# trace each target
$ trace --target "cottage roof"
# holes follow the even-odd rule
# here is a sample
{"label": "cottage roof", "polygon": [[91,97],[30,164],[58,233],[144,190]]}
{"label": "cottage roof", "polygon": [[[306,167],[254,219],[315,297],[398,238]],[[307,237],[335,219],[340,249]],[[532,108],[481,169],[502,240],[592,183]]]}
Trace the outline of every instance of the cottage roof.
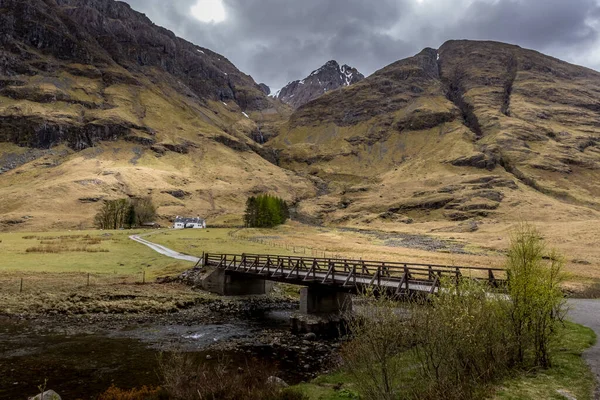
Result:
{"label": "cottage roof", "polygon": [[174,222],[177,223],[182,223],[186,224],[191,223],[195,223],[199,224],[204,222],[205,220],[199,217],[185,217],[177,216]]}

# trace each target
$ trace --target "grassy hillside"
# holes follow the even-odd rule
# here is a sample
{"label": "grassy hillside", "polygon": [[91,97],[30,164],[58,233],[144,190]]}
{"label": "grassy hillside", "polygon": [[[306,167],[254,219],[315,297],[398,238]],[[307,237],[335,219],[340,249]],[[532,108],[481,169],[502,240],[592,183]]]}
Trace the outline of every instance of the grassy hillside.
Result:
{"label": "grassy hillside", "polygon": [[[264,95],[250,76],[242,73],[223,56],[180,39],[171,32],[157,26],[124,3],[107,0],[92,2],[62,2],[58,5],[37,0],[5,2],[0,20],[4,43],[0,69],[0,229],[9,230],[57,229],[90,227],[101,200],[128,197],[151,196],[158,207],[159,221],[166,225],[177,215],[201,215],[213,221],[227,222],[230,214],[239,219],[247,195],[265,191],[273,192],[289,201],[314,195],[310,182],[276,166],[276,153],[261,146],[260,134],[266,137],[277,133],[281,122],[289,113],[289,107]],[[15,18],[23,23],[17,27],[5,18]]]}

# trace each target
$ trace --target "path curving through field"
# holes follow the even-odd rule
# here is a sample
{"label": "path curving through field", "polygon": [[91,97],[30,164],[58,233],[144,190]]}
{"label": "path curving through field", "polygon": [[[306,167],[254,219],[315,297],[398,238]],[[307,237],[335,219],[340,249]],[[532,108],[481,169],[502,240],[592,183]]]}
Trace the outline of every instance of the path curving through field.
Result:
{"label": "path curving through field", "polygon": [[569,307],[568,316],[570,320],[581,325],[587,326],[595,332],[599,340],[591,347],[586,350],[583,355],[586,361],[590,367],[596,378],[597,385],[594,398],[600,400],[600,299],[570,299],[568,302]]}
{"label": "path curving through field", "polygon": [[132,235],[128,237],[131,238],[130,239],[147,246],[159,253],[171,258],[197,263],[200,259],[200,258],[180,253],[161,245],[154,243],[142,238],[141,235]]}

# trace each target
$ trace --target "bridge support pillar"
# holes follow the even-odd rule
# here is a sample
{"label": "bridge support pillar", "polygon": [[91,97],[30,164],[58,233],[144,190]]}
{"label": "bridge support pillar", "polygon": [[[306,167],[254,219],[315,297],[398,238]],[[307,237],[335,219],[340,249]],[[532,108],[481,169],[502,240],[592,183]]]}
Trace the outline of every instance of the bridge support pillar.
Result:
{"label": "bridge support pillar", "polygon": [[202,282],[203,289],[213,293],[228,296],[261,295],[269,293],[273,287],[273,282],[232,273],[221,269],[215,269],[204,278]]}
{"label": "bridge support pillar", "polygon": [[337,314],[341,312],[350,311],[352,307],[351,295],[349,293],[332,291],[326,289],[305,287],[300,290],[300,312],[304,314]]}

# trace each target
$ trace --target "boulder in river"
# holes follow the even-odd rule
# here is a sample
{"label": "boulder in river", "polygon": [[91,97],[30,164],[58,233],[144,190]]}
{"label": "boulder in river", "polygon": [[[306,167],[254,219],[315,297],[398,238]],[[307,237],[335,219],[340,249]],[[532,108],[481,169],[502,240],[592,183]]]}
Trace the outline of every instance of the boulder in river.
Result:
{"label": "boulder in river", "polygon": [[269,376],[267,379],[267,383],[268,385],[272,385],[278,387],[282,387],[282,388],[290,386],[284,381],[284,380],[278,377],[274,376]]}
{"label": "boulder in river", "polygon": [[52,390],[48,390],[33,397],[29,397],[29,400],[62,400],[61,396],[59,394]]}

